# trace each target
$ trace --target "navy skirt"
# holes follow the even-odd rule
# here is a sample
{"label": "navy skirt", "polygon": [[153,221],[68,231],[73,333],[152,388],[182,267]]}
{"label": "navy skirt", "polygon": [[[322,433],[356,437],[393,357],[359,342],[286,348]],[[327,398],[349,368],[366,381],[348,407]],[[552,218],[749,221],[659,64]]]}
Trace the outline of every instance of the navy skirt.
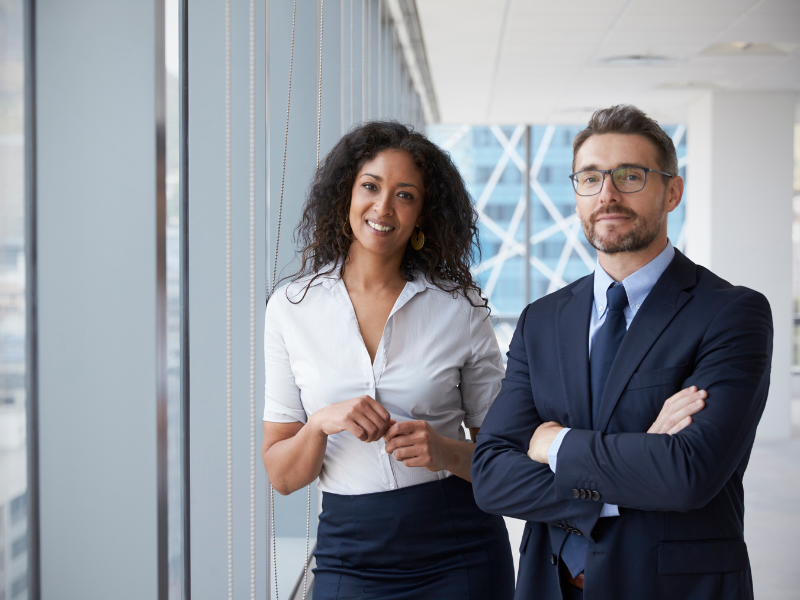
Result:
{"label": "navy skirt", "polygon": [[502,517],[484,513],[476,505],[470,483],[453,475],[445,479],[391,491],[360,495],[341,495],[324,492],[318,530],[313,600],[398,600],[428,598],[443,600],[512,600],[514,595],[513,563],[507,531]]}

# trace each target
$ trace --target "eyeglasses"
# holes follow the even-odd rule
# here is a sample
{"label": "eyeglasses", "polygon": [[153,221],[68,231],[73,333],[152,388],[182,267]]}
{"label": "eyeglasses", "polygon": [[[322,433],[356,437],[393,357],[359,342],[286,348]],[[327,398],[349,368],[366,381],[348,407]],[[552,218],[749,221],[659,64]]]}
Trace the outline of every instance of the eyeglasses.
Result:
{"label": "eyeglasses", "polygon": [[616,189],[622,193],[631,193],[641,191],[645,185],[648,172],[654,172],[672,178],[674,175],[652,169],[641,167],[621,167],[609,170],[586,170],[574,173],[569,175],[576,193],[581,196],[592,196],[601,192],[605,179],[605,175],[609,173]]}

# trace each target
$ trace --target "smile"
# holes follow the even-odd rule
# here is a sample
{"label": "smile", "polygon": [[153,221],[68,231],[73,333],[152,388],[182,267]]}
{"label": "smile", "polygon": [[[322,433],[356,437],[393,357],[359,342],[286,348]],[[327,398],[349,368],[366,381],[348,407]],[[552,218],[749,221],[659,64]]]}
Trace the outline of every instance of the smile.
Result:
{"label": "smile", "polygon": [[394,230],[394,227],[381,225],[373,222],[369,220],[366,220],[367,224],[373,229],[377,231],[384,232],[388,232]]}

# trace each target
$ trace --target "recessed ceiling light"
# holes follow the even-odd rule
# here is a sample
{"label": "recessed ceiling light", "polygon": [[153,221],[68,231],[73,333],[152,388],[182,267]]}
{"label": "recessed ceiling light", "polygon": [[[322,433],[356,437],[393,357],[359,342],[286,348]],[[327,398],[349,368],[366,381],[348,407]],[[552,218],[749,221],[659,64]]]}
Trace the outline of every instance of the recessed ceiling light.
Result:
{"label": "recessed ceiling light", "polygon": [[675,63],[678,59],[674,57],[655,55],[635,55],[630,55],[614,56],[601,59],[603,63],[613,66],[660,66]]}
{"label": "recessed ceiling light", "polygon": [[792,50],[786,50],[786,44],[775,45],[771,44],[741,41],[715,44],[714,44],[703,50],[699,55],[712,56],[781,56],[789,53]]}
{"label": "recessed ceiling light", "polygon": [[692,90],[715,89],[723,89],[729,86],[729,82],[713,81],[679,81],[677,82],[665,82],[658,85],[656,89],[679,90]]}

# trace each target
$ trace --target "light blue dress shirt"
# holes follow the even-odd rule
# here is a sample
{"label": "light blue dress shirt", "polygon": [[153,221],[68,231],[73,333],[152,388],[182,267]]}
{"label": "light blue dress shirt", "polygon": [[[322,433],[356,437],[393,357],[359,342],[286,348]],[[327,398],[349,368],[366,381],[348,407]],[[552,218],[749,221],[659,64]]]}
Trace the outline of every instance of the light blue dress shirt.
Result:
{"label": "light blue dress shirt", "polygon": [[[626,328],[629,328],[638,311],[655,284],[672,261],[674,257],[675,251],[669,239],[666,246],[659,255],[646,265],[626,278],[621,283],[625,289],[628,300],[628,305],[624,310],[624,315],[626,319]],[[615,282],[613,278],[607,274],[598,261],[594,273],[594,298],[589,330],[589,356],[595,335],[605,321],[607,311],[606,301],[608,287]],[[558,451],[564,438],[571,429],[565,427],[558,434],[548,450],[548,460],[552,473],[556,472],[557,457]],[[600,517],[619,516],[618,505],[604,504],[601,511]]]}

